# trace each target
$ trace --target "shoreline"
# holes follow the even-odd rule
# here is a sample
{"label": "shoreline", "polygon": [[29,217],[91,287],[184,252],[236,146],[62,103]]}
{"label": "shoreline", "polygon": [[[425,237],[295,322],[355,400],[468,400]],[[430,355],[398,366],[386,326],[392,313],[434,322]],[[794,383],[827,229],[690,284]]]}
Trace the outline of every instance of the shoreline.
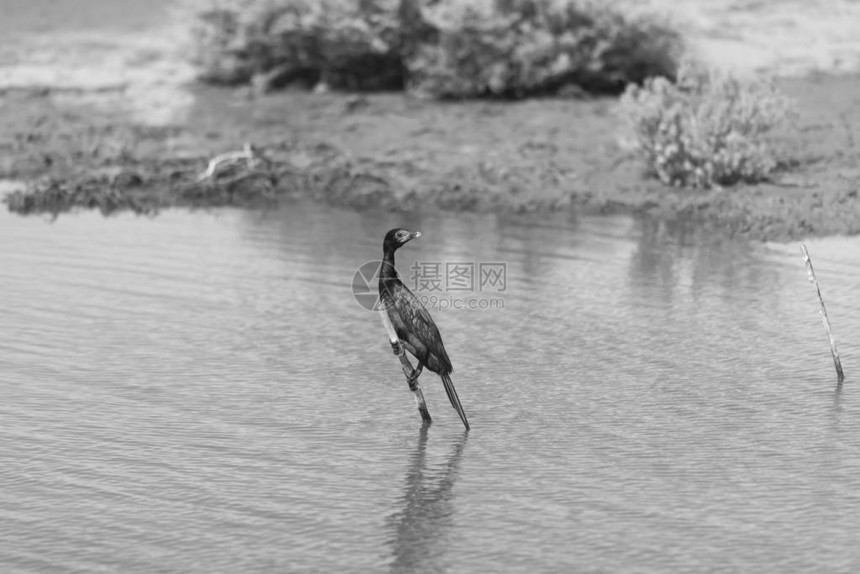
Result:
{"label": "shoreline", "polygon": [[[785,154],[785,166],[767,183],[701,191],[671,188],[645,177],[641,162],[619,147],[615,99],[536,99],[519,102],[440,102],[417,100],[401,94],[360,94],[285,92],[254,98],[245,90],[196,87],[196,101],[182,122],[156,127],[137,124],[109,101],[121,101],[123,94],[103,94],[99,102],[87,102],[87,94],[19,89],[0,91],[0,105],[16,113],[2,115],[0,178],[35,182],[48,203],[37,209],[60,212],[76,207],[156,210],[172,206],[265,205],[284,197],[302,197],[357,208],[467,210],[509,212],[546,212],[572,209],[588,213],[618,213],[695,223],[720,233],[776,242],[820,235],[860,233],[860,150],[855,148],[860,137],[860,76],[811,75],[804,78],[779,80],[784,91],[798,102],[797,130],[775,133],[775,146]],[[195,189],[193,183],[213,156],[240,148],[245,141],[258,146],[269,161],[264,171],[237,183],[228,179]],[[8,208],[27,212],[26,195],[13,194]]]}

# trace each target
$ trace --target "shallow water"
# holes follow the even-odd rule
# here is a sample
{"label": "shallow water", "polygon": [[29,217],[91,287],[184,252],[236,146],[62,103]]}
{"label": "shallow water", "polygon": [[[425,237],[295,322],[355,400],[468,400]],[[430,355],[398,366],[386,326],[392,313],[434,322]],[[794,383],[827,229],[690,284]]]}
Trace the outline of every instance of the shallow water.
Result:
{"label": "shallow water", "polygon": [[155,218],[66,215],[56,221],[0,215],[0,395],[0,508],[0,562],[6,571],[240,572],[411,571],[851,571],[860,563],[860,394],[856,390],[860,320],[860,239],[815,240],[809,245],[843,358],[848,380],[838,388],[816,302],[795,245],[745,245],[622,218],[560,219],[430,216],[401,220],[425,234],[399,252],[398,266],[409,281],[413,262],[505,262],[506,291],[448,294],[458,300],[503,299],[504,310],[433,310],[455,367],[454,380],[474,429],[466,435],[432,372],[421,379],[435,424],[424,431],[378,317],[355,302],[350,286],[357,266],[379,256],[381,236],[398,218],[293,205],[278,213],[169,211]]}

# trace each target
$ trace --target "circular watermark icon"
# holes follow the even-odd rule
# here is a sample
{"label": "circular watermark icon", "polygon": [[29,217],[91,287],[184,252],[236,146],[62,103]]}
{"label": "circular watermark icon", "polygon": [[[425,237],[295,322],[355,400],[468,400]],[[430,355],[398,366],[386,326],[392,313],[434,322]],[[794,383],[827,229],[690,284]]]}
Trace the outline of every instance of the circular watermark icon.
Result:
{"label": "circular watermark icon", "polygon": [[379,274],[382,262],[379,260],[373,260],[362,264],[355,272],[352,282],[352,293],[357,303],[364,309],[372,311],[377,311],[381,309],[381,301],[379,295]]}

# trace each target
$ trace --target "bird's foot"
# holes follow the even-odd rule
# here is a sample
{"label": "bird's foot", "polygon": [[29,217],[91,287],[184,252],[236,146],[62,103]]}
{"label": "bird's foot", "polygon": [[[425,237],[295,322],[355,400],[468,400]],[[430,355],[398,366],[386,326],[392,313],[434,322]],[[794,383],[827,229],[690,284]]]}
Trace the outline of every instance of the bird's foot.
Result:
{"label": "bird's foot", "polygon": [[394,355],[400,357],[405,354],[405,350],[399,340],[397,341],[390,342]]}
{"label": "bird's foot", "polygon": [[418,388],[418,379],[423,370],[423,365],[419,364],[417,369],[413,369],[411,375],[407,378],[407,382],[409,387],[412,392],[416,391]]}

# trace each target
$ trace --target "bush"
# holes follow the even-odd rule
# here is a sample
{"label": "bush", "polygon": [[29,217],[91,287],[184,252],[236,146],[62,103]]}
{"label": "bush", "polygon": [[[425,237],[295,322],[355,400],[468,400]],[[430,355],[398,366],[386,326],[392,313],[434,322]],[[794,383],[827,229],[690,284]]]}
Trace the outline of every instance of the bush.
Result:
{"label": "bush", "polygon": [[193,32],[194,61],[201,69],[201,78],[213,82],[237,84],[259,79],[274,87],[294,83],[300,83],[310,86],[323,82],[335,88],[350,89],[398,89],[403,87],[405,78],[402,56],[411,37],[405,34],[413,29],[401,19],[400,1],[395,0],[231,0],[212,7],[212,0],[202,2],[210,8],[198,12]]}
{"label": "bush", "polygon": [[647,80],[643,86],[630,85],[621,99],[621,112],[634,132],[633,146],[644,158],[650,172],[665,183],[679,186],[706,187],[764,180],[777,165],[766,135],[790,115],[792,108],[790,100],[781,94],[772,83],[763,81],[744,81],[691,64],[685,64],[680,68],[676,85],[661,77]]}
{"label": "bush", "polygon": [[302,81],[311,85],[321,81],[335,88],[364,90],[410,88],[436,97],[515,96],[554,92],[573,84],[591,91],[621,91],[630,82],[640,82],[653,75],[674,76],[681,44],[679,34],[654,17],[627,15],[619,10],[575,0],[220,0],[188,0],[196,13],[194,29],[195,61],[200,67],[203,80],[240,84],[256,78],[274,86]]}
{"label": "bush", "polygon": [[628,16],[615,9],[573,0],[503,0],[476,2],[462,1],[442,2],[436,8],[427,10],[428,19],[438,32],[438,42],[422,46],[409,64],[411,84],[417,90],[438,97],[470,97],[488,95],[520,97],[528,95],[554,93],[568,86],[577,86],[593,92],[621,92],[628,83],[642,81],[653,75],[674,77],[681,46],[680,35],[658,19],[646,16]]}

